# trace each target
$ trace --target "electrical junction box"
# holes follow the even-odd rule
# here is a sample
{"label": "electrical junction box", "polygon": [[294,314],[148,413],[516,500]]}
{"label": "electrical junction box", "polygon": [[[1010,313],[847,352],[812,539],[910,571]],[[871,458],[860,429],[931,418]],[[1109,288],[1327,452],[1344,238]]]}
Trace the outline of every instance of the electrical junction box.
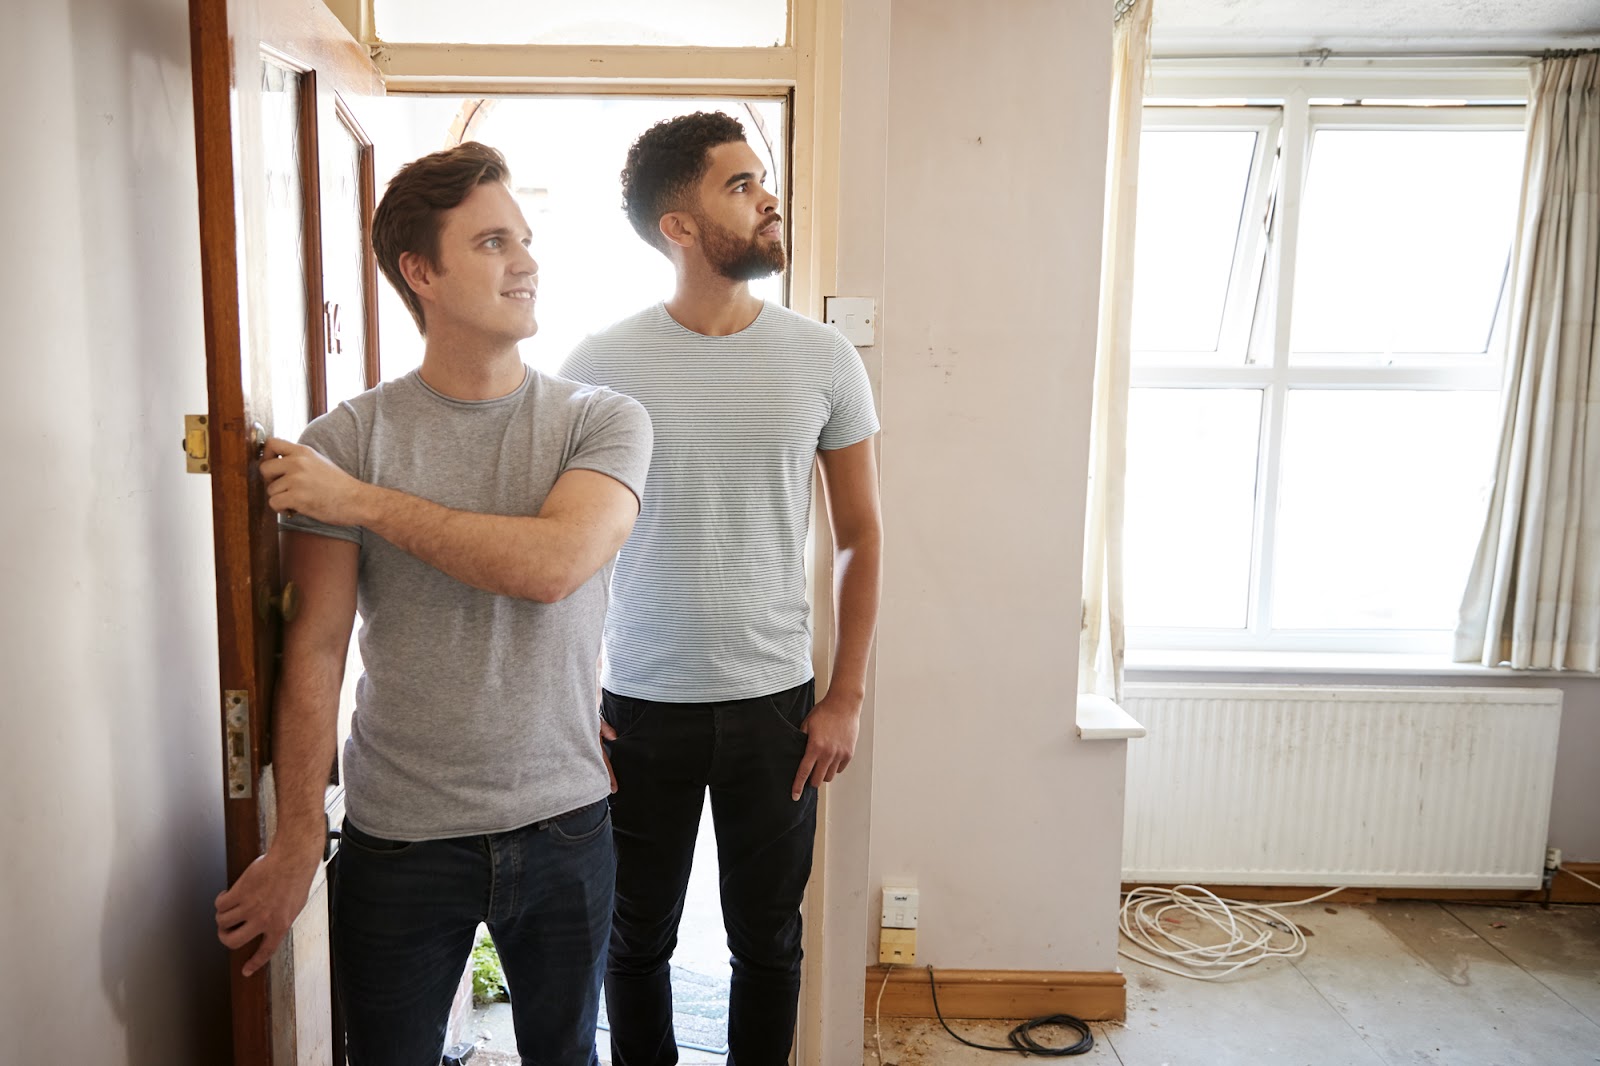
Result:
{"label": "electrical junction box", "polygon": [[880,949],[879,960],[882,965],[913,965],[916,960],[916,930],[884,928],[880,930]]}
{"label": "electrical junction box", "polygon": [[838,329],[855,347],[868,347],[875,344],[876,300],[869,297],[847,297],[829,296],[824,299],[824,320]]}
{"label": "electrical junction box", "polygon": [[916,930],[918,918],[918,892],[916,888],[884,887],[883,892],[879,952],[879,963],[890,965],[910,965],[916,962]]}

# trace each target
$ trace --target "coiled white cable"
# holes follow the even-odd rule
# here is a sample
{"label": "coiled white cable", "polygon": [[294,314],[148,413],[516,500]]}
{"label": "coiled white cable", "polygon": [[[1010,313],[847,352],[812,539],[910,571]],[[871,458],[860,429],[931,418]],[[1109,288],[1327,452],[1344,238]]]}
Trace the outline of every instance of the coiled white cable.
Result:
{"label": "coiled white cable", "polygon": [[[1182,885],[1173,887],[1141,887],[1128,892],[1120,913],[1120,930],[1125,937],[1152,958],[1132,953],[1119,945],[1118,954],[1169,974],[1212,981],[1271,958],[1298,958],[1308,949],[1305,936],[1297,925],[1277,910],[1317,902],[1344,889],[1334,888],[1313,897],[1272,906],[1222,898],[1199,886]],[[1190,940],[1163,923],[1179,915],[1189,915],[1225,934],[1221,943],[1203,944]],[[1286,942],[1273,943],[1275,934],[1288,938]]]}

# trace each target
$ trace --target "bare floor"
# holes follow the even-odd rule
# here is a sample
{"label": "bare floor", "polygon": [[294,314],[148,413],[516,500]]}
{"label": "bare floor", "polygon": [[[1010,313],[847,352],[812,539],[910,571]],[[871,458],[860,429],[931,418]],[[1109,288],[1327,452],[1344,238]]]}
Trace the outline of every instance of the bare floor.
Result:
{"label": "bare floor", "polygon": [[[1088,1054],[1066,1061],[1124,1066],[1530,1066],[1572,1066],[1600,1063],[1600,907],[1499,907],[1409,902],[1353,906],[1315,904],[1289,912],[1310,933],[1308,953],[1291,963],[1276,959],[1218,981],[1191,981],[1124,959],[1128,993],[1126,1022],[1093,1025],[1096,1045]],[[883,1063],[900,1066],[990,1064],[1008,1061],[990,1052],[963,1047],[934,1021],[885,1019],[882,1028]],[[1011,1024],[951,1021],[952,1028],[972,1042],[1004,1046]],[[879,1066],[869,1000],[864,1064]]]}

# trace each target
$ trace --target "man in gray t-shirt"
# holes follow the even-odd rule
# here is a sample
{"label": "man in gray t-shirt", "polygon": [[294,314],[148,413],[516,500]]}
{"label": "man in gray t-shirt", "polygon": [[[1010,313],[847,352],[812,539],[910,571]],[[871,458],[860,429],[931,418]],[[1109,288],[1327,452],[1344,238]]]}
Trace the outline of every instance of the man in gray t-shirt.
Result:
{"label": "man in gray t-shirt", "polygon": [[[662,122],[637,139],[623,172],[624,202],[634,230],[675,265],[674,296],[579,344],[561,372],[577,380],[617,389],[645,404],[657,432],[648,487],[638,525],[618,560],[606,630],[602,726],[618,786],[612,805],[618,860],[616,907],[605,986],[614,1066],[661,1066],[675,1061],[669,965],[707,791],[716,835],[722,911],[732,958],[729,1021],[730,1061],[745,1066],[779,1066],[787,1061],[795,1024],[801,960],[801,900],[811,868],[818,788],[845,769],[854,750],[878,605],[881,537],[874,447],[878,424],[862,359],[837,330],[752,296],[747,282],[783,270],[782,224],[762,166],[735,118],[703,112]],[[834,548],[836,644],[830,686],[813,710],[810,614],[804,578],[813,471],[820,466]]]}
{"label": "man in gray t-shirt", "polygon": [[323,788],[333,761],[338,694],[352,621],[359,608],[362,673],[344,763],[348,810],[332,885],[332,948],[351,1066],[438,1066],[451,1002],[480,922],[488,924],[507,975],[517,1036],[526,1063],[595,1063],[594,1031],[614,882],[608,776],[594,727],[595,674],[612,560],[635,521],[651,454],[652,430],[643,407],[619,393],[543,376],[523,365],[516,345],[533,334],[537,270],[503,159],[492,149],[471,142],[408,164],[393,179],[373,221],[379,265],[411,310],[427,341],[420,369],[366,392],[314,421],[297,444],[271,439],[261,470],[271,506],[283,517],[285,576],[301,589],[300,615],[287,626],[274,721],[278,830],[269,848],[217,902],[220,939],[232,949],[253,949],[245,974],[264,966],[303,904],[323,848]]}

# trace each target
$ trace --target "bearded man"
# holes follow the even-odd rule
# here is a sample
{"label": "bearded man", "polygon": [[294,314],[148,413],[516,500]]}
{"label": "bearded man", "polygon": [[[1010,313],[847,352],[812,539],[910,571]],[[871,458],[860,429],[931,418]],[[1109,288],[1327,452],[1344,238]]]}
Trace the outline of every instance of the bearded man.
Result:
{"label": "bearded man", "polygon": [[[737,120],[722,113],[695,113],[657,124],[632,145],[622,176],[624,207],[636,233],[675,265],[673,296],[582,342],[567,359],[562,376],[616,390],[641,402],[654,420],[655,446],[639,520],[617,563],[605,630],[601,734],[616,779],[611,808],[618,859],[616,898],[605,985],[615,1066],[676,1064],[669,969],[707,789],[716,833],[722,908],[732,960],[729,1026],[729,1066],[776,1066],[786,1063],[795,1028],[801,964],[800,904],[811,867],[818,789],[847,766],[855,747],[879,599],[881,530],[874,445],[878,422],[861,356],[836,330],[751,295],[749,281],[783,271],[783,222],[763,167]],[[820,465],[834,548],[837,647],[827,696],[815,703],[804,557],[815,465]]]}

